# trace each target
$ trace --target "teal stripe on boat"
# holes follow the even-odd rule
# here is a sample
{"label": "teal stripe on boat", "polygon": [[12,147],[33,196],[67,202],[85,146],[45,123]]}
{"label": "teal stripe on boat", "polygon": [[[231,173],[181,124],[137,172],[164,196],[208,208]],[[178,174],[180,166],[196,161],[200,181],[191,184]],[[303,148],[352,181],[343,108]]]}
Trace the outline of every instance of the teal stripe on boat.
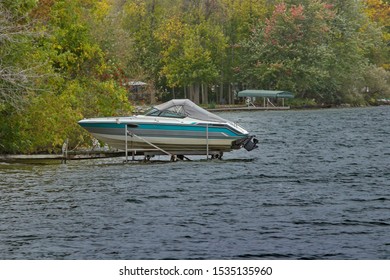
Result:
{"label": "teal stripe on boat", "polygon": [[[206,132],[206,127],[204,126],[183,125],[174,125],[154,124],[139,124],[139,128],[142,129],[163,130],[173,130],[178,131],[182,130],[187,131],[191,131]],[[235,133],[229,129],[224,127],[209,127],[208,129],[210,133],[216,132],[217,133],[224,133],[229,136],[234,136],[243,135]]]}
{"label": "teal stripe on boat", "polygon": [[[152,130],[160,130],[187,131],[206,132],[206,127],[204,126],[185,125],[179,124],[180,125],[160,124],[147,124],[137,124],[139,129]],[[124,129],[126,124],[122,123],[118,124],[116,123],[80,123],[81,127],[103,128],[107,128]],[[208,129],[210,133],[223,133],[229,136],[241,136],[244,134],[236,133],[228,128],[224,127],[209,127]]]}
{"label": "teal stripe on boat", "polygon": [[125,124],[121,123],[120,124],[114,123],[80,123],[79,122],[80,126],[85,127],[103,128],[125,128]]}

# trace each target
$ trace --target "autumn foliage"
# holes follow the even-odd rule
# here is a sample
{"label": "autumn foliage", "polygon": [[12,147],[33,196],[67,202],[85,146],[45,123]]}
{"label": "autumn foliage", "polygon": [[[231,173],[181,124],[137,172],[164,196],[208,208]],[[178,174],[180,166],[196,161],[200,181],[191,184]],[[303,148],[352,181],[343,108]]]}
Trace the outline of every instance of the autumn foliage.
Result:
{"label": "autumn foliage", "polygon": [[136,101],[129,85],[131,81],[145,81],[151,98],[142,102],[161,101],[175,97],[190,98],[199,103],[238,103],[234,92],[246,88],[291,90],[297,98],[319,104],[373,104],[377,98],[390,97],[390,43],[390,6],[388,1],[380,0],[271,0],[211,0],[199,1],[177,0],[3,0],[0,4],[0,153],[13,153],[58,152],[65,139],[69,139],[71,148],[89,144],[90,136],[77,126],[77,120],[88,117],[130,114]]}

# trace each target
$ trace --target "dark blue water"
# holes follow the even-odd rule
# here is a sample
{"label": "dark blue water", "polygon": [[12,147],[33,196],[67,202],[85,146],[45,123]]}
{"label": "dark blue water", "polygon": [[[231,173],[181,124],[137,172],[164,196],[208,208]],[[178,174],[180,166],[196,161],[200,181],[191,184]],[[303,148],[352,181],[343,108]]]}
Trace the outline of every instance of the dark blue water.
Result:
{"label": "dark blue water", "polygon": [[0,164],[0,259],[390,259],[390,107],[273,112],[240,112],[219,114],[224,117],[239,123],[259,137],[260,149],[249,153],[243,150],[224,155],[224,160],[142,164],[121,164],[121,159],[70,162],[65,165]]}

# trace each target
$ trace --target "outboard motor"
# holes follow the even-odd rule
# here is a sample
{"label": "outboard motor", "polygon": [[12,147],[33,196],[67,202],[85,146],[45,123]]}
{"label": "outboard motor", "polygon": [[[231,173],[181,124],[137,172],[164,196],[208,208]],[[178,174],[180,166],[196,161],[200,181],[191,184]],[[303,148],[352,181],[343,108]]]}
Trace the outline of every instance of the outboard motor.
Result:
{"label": "outboard motor", "polygon": [[250,151],[254,149],[258,148],[257,143],[259,142],[258,139],[255,138],[255,136],[251,136],[247,138],[243,144],[243,147],[248,151]]}

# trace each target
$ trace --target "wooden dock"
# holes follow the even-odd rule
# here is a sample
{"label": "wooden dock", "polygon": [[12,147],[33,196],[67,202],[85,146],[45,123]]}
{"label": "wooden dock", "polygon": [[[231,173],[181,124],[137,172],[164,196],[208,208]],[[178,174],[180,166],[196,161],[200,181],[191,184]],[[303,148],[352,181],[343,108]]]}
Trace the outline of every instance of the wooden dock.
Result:
{"label": "wooden dock", "polygon": [[66,155],[64,154],[34,154],[12,155],[8,154],[4,155],[0,155],[0,162],[10,162],[31,163],[54,162],[59,161],[57,162],[62,162],[66,163],[67,160],[74,160],[97,159],[119,157],[125,157],[125,151],[106,151],[100,150],[102,151],[96,150],[97,151],[91,150],[81,150],[79,151],[68,151]]}

